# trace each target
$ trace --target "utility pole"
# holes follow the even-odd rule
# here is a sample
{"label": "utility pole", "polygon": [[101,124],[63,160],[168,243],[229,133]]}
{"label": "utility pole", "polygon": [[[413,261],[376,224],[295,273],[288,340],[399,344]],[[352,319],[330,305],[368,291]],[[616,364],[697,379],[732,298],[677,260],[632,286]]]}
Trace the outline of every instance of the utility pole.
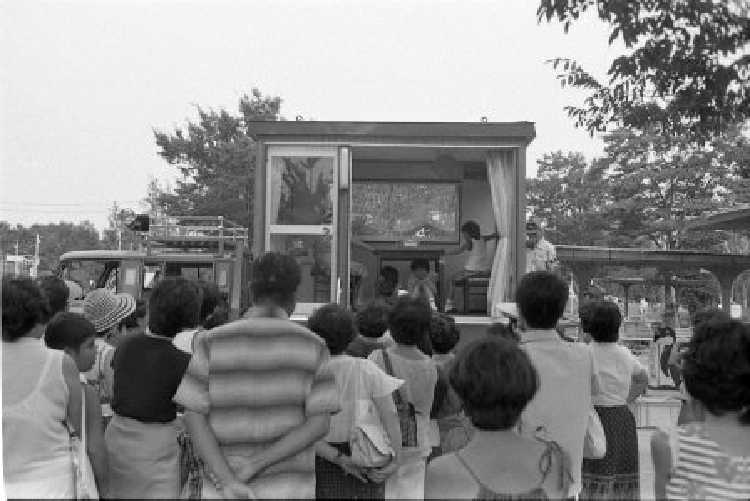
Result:
{"label": "utility pole", "polygon": [[15,276],[17,276],[20,274],[18,256],[19,258],[19,245],[18,240],[16,240],[15,249],[15,259],[16,257],[15,266]]}
{"label": "utility pole", "polygon": [[39,257],[40,245],[40,236],[38,233],[36,236],[35,252],[34,259],[34,263],[30,272],[31,277],[36,278],[38,274],[38,268],[40,261]]}

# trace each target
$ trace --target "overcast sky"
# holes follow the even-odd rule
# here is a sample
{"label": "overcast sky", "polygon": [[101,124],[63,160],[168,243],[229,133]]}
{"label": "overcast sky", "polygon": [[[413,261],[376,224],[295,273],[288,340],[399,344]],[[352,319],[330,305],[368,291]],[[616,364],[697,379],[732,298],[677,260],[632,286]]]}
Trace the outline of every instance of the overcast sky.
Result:
{"label": "overcast sky", "polygon": [[177,171],[158,157],[151,128],[168,130],[195,116],[193,104],[236,111],[239,97],[254,87],[283,99],[282,114],[289,119],[376,121],[478,121],[485,115],[491,121],[535,121],[537,135],[528,152],[528,168],[533,174],[538,157],[553,150],[581,151],[589,158],[602,152],[602,141],[574,128],[562,107],[579,103],[580,95],[560,88],[553,69],[543,61],[558,56],[572,56],[600,78],[621,48],[607,46],[607,28],[591,17],[565,35],[560,24],[536,24],[537,0],[437,1],[172,1],[69,1],[3,0],[0,4],[0,220],[24,224],[90,220],[100,229],[107,226],[107,211],[114,201],[137,210],[150,177],[172,179]]}

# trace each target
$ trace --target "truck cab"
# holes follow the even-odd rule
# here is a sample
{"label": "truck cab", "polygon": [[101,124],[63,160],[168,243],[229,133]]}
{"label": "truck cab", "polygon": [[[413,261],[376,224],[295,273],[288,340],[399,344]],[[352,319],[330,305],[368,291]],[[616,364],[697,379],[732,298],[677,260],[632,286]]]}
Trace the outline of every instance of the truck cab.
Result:
{"label": "truck cab", "polygon": [[251,258],[247,233],[246,229],[221,217],[172,216],[150,219],[147,231],[140,233],[138,240],[138,250],[87,250],[67,252],[61,256],[56,274],[62,278],[78,283],[84,290],[81,298],[73,298],[72,307],[79,309],[84,295],[95,288],[105,288],[117,293],[129,293],[137,299],[147,301],[153,287],[164,276],[179,276],[215,282],[231,310],[232,318],[236,318],[249,304],[249,277]]}

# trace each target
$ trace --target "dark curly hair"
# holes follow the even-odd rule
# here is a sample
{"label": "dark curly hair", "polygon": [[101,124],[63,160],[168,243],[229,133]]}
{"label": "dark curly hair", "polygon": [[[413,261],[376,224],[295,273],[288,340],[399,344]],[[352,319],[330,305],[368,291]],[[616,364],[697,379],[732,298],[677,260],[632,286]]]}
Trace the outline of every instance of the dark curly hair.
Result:
{"label": "dark curly hair", "polygon": [[375,299],[367,302],[356,314],[356,322],[359,333],[363,336],[369,338],[380,338],[388,329],[388,318],[391,308],[388,303],[380,299]]}
{"label": "dark curly hair", "polygon": [[149,299],[149,328],[152,333],[168,338],[172,338],[182,330],[198,326],[200,322],[201,290],[194,280],[182,277],[164,277],[153,289]]}
{"label": "dark curly hair", "polygon": [[476,240],[481,239],[481,233],[480,226],[474,221],[469,220],[465,222],[460,228],[462,233],[466,233],[471,239]]}
{"label": "dark curly hair", "polygon": [[587,333],[591,335],[592,339],[597,342],[606,343],[618,342],[619,336],[619,331],[622,321],[622,315],[617,305],[611,301],[601,300],[594,303],[586,321],[588,330]]}
{"label": "dark curly hair", "polygon": [[391,335],[396,343],[407,346],[415,346],[419,344],[428,345],[431,314],[430,307],[418,299],[407,296],[402,296],[396,302],[389,315],[388,322]]}
{"label": "dark curly hair", "polygon": [[38,324],[44,323],[48,320],[50,312],[47,297],[38,285],[30,277],[4,275],[2,279],[2,334],[3,340],[13,342],[25,336]]}
{"label": "dark curly hair", "polygon": [[38,278],[37,283],[47,297],[50,311],[49,315],[52,316],[59,312],[65,311],[67,307],[70,292],[64,280],[53,275]]}
{"label": "dark curly hair", "polygon": [[438,354],[447,354],[456,347],[460,340],[460,332],[453,318],[447,315],[436,312],[432,312],[429,333],[429,338],[434,352]]}
{"label": "dark curly hair", "polygon": [[280,306],[289,306],[294,303],[296,291],[301,282],[301,270],[295,259],[291,256],[274,252],[267,252],[254,261],[252,268],[251,292],[254,302],[265,299],[270,299]]}
{"label": "dark curly hair", "polygon": [[556,274],[548,271],[534,271],[526,274],[521,278],[516,291],[516,300],[520,313],[526,322],[527,326],[533,329],[551,329],[555,327],[558,321],[563,315],[568,299],[568,286],[564,280]]}
{"label": "dark curly hair", "polygon": [[330,303],[316,309],[308,319],[307,326],[310,330],[322,338],[325,342],[331,355],[338,355],[344,352],[348,346],[356,336],[356,327],[353,313],[345,307],[334,303]]}
{"label": "dark curly hair", "polygon": [[507,430],[515,426],[527,404],[535,395],[539,387],[539,377],[528,356],[515,342],[498,337],[485,337],[471,343],[459,353],[451,368],[449,377],[450,383],[462,401],[466,413],[476,428],[490,431]]}
{"label": "dark curly hair", "polygon": [[683,360],[683,375],[688,393],[702,404],[711,413],[718,416],[731,412],[739,412],[739,420],[742,425],[750,426],[750,327],[737,320],[717,316],[696,325],[695,332],[689,344]]}

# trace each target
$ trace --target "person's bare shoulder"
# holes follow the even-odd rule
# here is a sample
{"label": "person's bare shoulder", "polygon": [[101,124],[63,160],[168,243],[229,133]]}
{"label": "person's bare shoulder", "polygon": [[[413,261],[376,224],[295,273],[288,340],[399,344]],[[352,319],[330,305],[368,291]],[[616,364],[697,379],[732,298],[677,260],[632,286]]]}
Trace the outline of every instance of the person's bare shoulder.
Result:
{"label": "person's bare shoulder", "polygon": [[427,466],[425,481],[425,499],[473,499],[477,492],[477,487],[474,481],[470,475],[458,460],[454,454],[448,454],[434,459]]}

